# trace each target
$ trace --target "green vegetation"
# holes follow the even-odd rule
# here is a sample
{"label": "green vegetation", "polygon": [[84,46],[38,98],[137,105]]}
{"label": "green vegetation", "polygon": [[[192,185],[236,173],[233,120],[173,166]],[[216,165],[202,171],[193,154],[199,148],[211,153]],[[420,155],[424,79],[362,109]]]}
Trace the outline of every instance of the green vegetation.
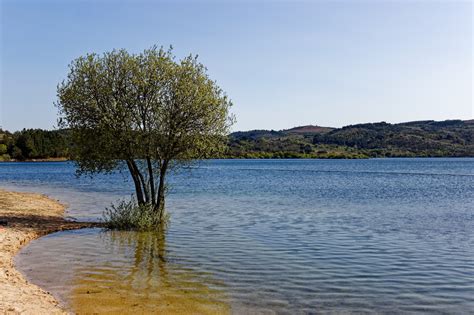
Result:
{"label": "green vegetation", "polygon": [[110,229],[125,230],[129,230],[134,229],[142,231],[147,231],[154,230],[158,226],[164,229],[169,218],[167,213],[165,217],[160,219],[156,214],[153,204],[146,204],[140,205],[133,199],[130,201],[121,201],[116,205],[112,205],[104,211],[103,218],[105,223],[105,227]]}
{"label": "green vegetation", "polygon": [[68,157],[68,133],[63,130],[56,130],[50,131],[38,129],[24,129],[13,134],[0,129],[0,161],[6,161],[13,159],[21,161],[25,160],[42,159],[63,158]]}
{"label": "green vegetation", "polygon": [[357,150],[365,152],[370,156],[394,157],[419,156],[474,156],[474,121],[449,120],[440,122],[432,121],[424,121],[395,124],[382,123],[364,124],[349,126],[324,134],[316,135],[313,139],[313,143],[318,144],[329,144],[342,145],[359,149]]}
{"label": "green vegetation", "polygon": [[280,131],[256,130],[245,132],[236,132],[230,135],[228,151],[223,157],[244,158],[357,158],[380,157],[453,157],[474,156],[474,121],[450,120],[441,122],[431,121],[424,121],[396,124],[380,123],[352,125],[337,129],[312,126],[306,126]]}
{"label": "green vegetation", "polygon": [[[229,114],[231,102],[222,90],[208,77],[205,67],[192,55],[176,62],[171,49],[167,51],[154,47],[139,54],[130,54],[124,50],[108,52],[102,55],[92,54],[73,60],[68,76],[58,87],[59,125],[70,132],[70,158],[76,162],[78,175],[91,175],[125,169],[129,171],[134,183],[137,206],[123,204],[114,211],[108,212],[111,226],[119,228],[148,228],[150,224],[159,229],[164,217],[166,175],[170,169],[179,167],[195,159],[202,159],[217,155],[225,149],[225,138],[234,119]],[[130,219],[130,215],[139,217]]]}
{"label": "green vegetation", "polygon": [[[449,120],[447,121],[424,121],[395,124],[380,123],[352,125],[341,128],[329,128],[310,126],[299,127],[282,131],[256,130],[244,132],[233,132],[229,137],[227,149],[223,152],[214,156],[221,158],[250,158],[254,159],[275,158],[355,158],[390,157],[474,157],[474,121]],[[57,155],[64,147],[67,137],[67,131],[43,131],[44,134],[52,133],[60,133],[62,137],[56,137],[59,141],[51,143],[54,148],[51,152],[43,151],[47,157],[70,157],[66,155]],[[11,154],[11,146],[7,145],[7,154]],[[11,138],[11,134],[4,132],[4,137]],[[41,158],[36,155],[30,158]],[[23,132],[16,132],[17,136]]]}

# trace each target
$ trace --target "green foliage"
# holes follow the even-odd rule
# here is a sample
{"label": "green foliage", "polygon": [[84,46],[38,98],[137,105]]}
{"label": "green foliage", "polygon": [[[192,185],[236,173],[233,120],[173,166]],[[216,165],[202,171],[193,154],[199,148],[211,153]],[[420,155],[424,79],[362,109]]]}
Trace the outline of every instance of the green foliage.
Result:
{"label": "green foliage", "polygon": [[474,156],[474,125],[473,121],[454,120],[441,122],[429,121],[394,124],[381,123],[352,125],[337,129],[312,126],[307,126],[279,131],[256,130],[245,132],[237,132],[230,135],[226,154],[222,155],[223,158],[356,158],[379,157],[413,157],[446,156]]}
{"label": "green foliage", "polygon": [[[68,157],[67,142],[68,132],[64,130],[55,130],[51,131],[38,129],[22,129],[24,130],[12,134],[5,132],[1,134],[2,136],[0,142],[0,155],[9,154],[7,155],[17,160],[38,159],[59,158]],[[4,150],[6,145],[6,153]]]}
{"label": "green foliage", "polygon": [[0,143],[0,155],[3,155],[7,153],[7,145],[2,143]]}
{"label": "green foliage", "polygon": [[313,141],[314,144],[329,144],[342,145],[355,148],[361,150],[367,150],[371,156],[474,156],[474,125],[473,121],[451,120],[441,122],[431,121],[422,121],[397,124],[379,123],[353,125],[333,130],[327,133],[315,135]]}
{"label": "green foliage", "polygon": [[0,156],[0,161],[10,161],[11,159],[11,158],[8,154],[4,154]]}
{"label": "green foliage", "polygon": [[91,54],[72,61],[67,79],[58,86],[60,125],[71,130],[73,145],[71,149],[72,158],[78,162],[79,172],[92,173],[114,170],[118,165],[116,160],[140,159],[148,156],[154,160],[181,161],[206,158],[223,149],[223,137],[227,134],[233,119],[229,114],[231,102],[221,89],[207,76],[205,67],[197,61],[196,57],[190,56],[176,62],[171,50],[166,51],[154,47],[137,55],[130,54],[124,50],[108,52],[102,56]]}
{"label": "green foliage", "polygon": [[92,54],[76,59],[71,63],[68,77],[58,87],[59,126],[69,129],[71,144],[70,150],[71,158],[76,162],[78,175],[112,172],[122,168],[128,168],[135,186],[137,202],[140,206],[151,204],[155,209],[160,220],[164,212],[165,176],[170,168],[180,166],[196,159],[204,159],[223,152],[225,145],[225,138],[234,119],[229,113],[232,104],[224,92],[208,77],[206,68],[192,55],[176,62],[171,50],[167,51],[154,47],[139,54],[130,54],[124,50],[115,50],[102,55]]}
{"label": "green foliage", "polygon": [[[428,121],[393,124],[382,123],[353,125],[337,129],[312,126],[306,126],[280,131],[257,130],[232,133],[229,137],[227,149],[208,156],[219,158],[256,158],[261,159],[284,158],[357,158],[380,157],[419,157],[442,156],[474,156],[474,123],[470,121],[449,120],[447,121]],[[10,156],[17,159],[28,158],[68,157],[67,147],[69,130],[48,131],[44,130],[24,130],[13,134],[0,130],[0,143],[7,146],[7,154],[0,159],[9,160]],[[37,156],[31,156],[24,157],[27,153],[18,148],[16,142],[21,134],[33,138],[34,151],[39,152]],[[90,140],[93,146],[95,138],[91,135]],[[99,149],[100,144],[95,142]]]}
{"label": "green foliage", "polygon": [[19,147],[15,146],[13,146],[11,150],[11,155],[13,159],[20,160],[20,161],[25,160],[25,158],[23,154],[21,149]]}
{"label": "green foliage", "polygon": [[[10,157],[8,153],[7,154],[8,149],[7,145],[3,143],[0,143],[0,161],[9,161],[10,159]],[[3,137],[0,138],[3,140]]]}
{"label": "green foliage", "polygon": [[104,211],[103,218],[106,228],[118,230],[132,230],[147,231],[156,230],[161,228],[165,228],[169,218],[167,215],[161,220],[156,216],[156,209],[150,204],[139,205],[133,198],[131,201],[121,201],[116,205],[112,205]]}

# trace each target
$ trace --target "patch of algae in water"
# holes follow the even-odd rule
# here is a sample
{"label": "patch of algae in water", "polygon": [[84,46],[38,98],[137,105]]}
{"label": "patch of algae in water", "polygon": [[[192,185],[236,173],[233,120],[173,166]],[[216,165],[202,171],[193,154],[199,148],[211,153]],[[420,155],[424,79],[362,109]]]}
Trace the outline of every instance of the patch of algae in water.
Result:
{"label": "patch of algae in water", "polygon": [[78,314],[116,314],[120,313],[151,314],[230,314],[230,306],[226,301],[226,297],[221,284],[213,280],[207,275],[197,273],[168,262],[166,258],[165,239],[163,235],[159,236],[151,233],[121,232],[107,232],[111,238],[113,244],[124,250],[133,249],[133,263],[127,265],[109,262],[102,265],[77,270],[73,288],[69,299],[73,311]]}

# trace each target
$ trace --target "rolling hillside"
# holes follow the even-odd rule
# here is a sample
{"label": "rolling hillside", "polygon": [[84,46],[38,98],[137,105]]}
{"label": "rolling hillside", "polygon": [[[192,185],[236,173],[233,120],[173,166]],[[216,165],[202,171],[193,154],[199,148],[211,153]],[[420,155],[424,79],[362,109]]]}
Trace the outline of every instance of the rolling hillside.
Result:
{"label": "rolling hillside", "polygon": [[474,156],[474,120],[465,121],[459,120],[433,121],[418,121],[395,124],[384,123],[386,122],[351,125],[340,128],[334,128],[314,126],[305,126],[279,131],[258,130],[232,133],[230,138],[228,155],[234,157],[265,157],[276,158],[280,157],[337,158],[382,157],[439,156]]}
{"label": "rolling hillside", "polygon": [[[227,151],[223,154],[215,157],[224,158],[358,158],[381,157],[474,157],[474,120],[463,121],[459,120],[434,121],[430,120],[391,124],[383,122],[351,125],[340,128],[333,128],[309,125],[279,131],[271,130],[258,130],[234,132],[229,137]],[[26,129],[13,133],[0,130],[0,160],[10,160],[57,159],[68,158],[68,132],[64,130],[51,131],[36,129]]]}

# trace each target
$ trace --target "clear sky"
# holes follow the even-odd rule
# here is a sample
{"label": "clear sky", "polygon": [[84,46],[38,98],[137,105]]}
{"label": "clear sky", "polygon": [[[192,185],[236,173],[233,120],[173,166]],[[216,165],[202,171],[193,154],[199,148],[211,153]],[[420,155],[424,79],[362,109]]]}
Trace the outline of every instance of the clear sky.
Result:
{"label": "clear sky", "polygon": [[67,75],[67,66],[72,59],[90,52],[100,53],[116,48],[125,48],[134,53],[155,45],[174,46],[178,58],[190,53],[199,54],[201,61],[208,67],[210,76],[232,97],[237,123],[233,130],[264,129],[281,129],[308,124],[336,127],[354,123],[379,121],[396,122],[415,120],[473,119],[473,1],[357,1],[138,1],[74,0],[40,1],[1,0],[1,74],[0,125],[9,130],[28,128],[53,128],[56,123],[56,110],[54,105],[57,84]]}

